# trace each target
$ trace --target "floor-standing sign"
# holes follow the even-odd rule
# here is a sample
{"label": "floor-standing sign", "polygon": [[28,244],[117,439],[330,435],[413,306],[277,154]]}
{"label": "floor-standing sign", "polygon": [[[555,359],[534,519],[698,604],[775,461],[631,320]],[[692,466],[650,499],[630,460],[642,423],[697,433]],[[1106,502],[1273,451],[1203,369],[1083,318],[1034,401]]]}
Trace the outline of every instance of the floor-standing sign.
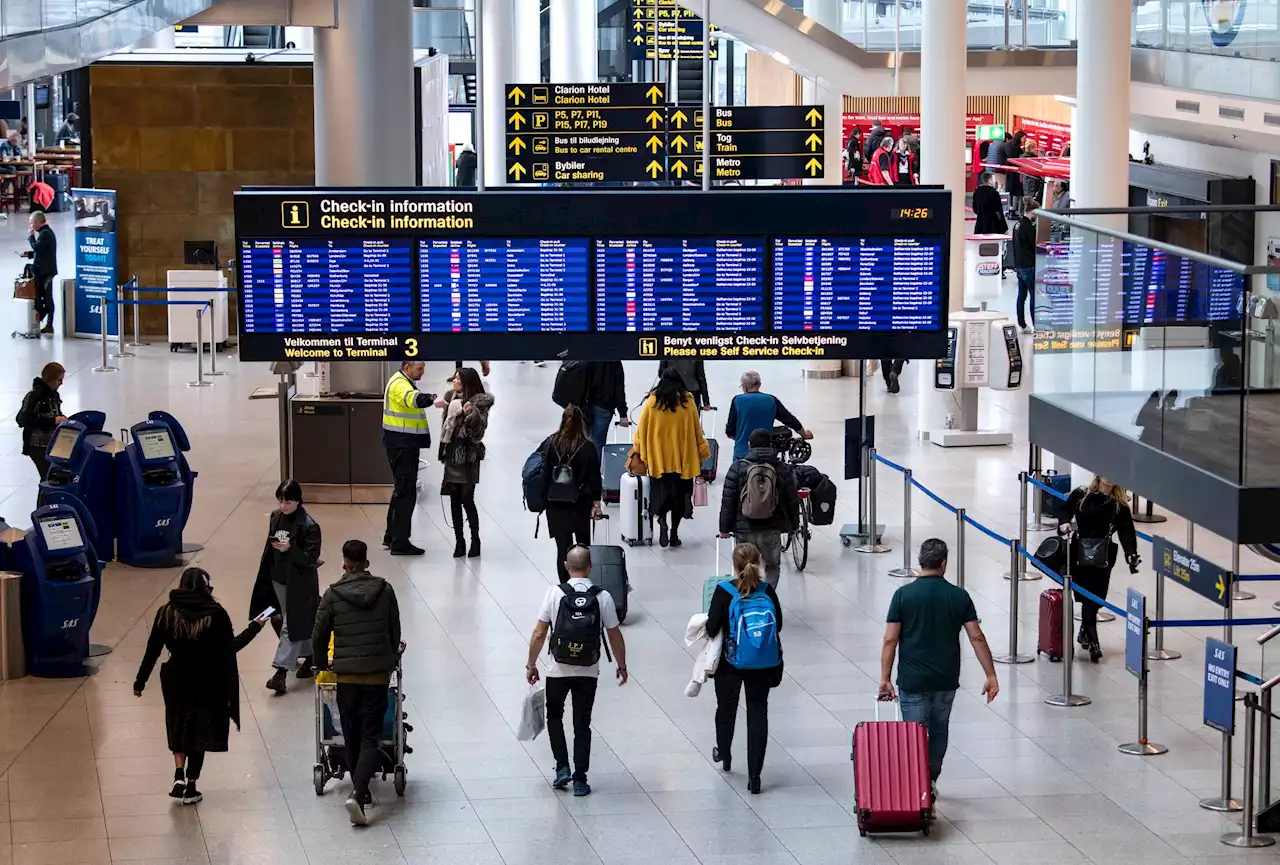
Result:
{"label": "floor-standing sign", "polygon": [[113,298],[117,285],[117,223],[116,194],[114,190],[90,189],[73,189],[76,253],[74,331],[77,336],[102,336],[102,314],[107,314],[107,334],[113,336],[118,335],[119,307],[105,304],[106,299]]}
{"label": "floor-standing sign", "polygon": [[1206,645],[1203,724],[1228,735],[1234,733],[1236,662],[1236,647],[1214,638],[1207,638]]}

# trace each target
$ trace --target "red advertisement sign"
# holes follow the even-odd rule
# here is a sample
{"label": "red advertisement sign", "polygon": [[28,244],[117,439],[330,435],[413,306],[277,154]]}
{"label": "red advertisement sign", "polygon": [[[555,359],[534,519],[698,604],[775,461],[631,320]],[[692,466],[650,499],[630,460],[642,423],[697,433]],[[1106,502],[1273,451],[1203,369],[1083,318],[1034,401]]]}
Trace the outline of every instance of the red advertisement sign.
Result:
{"label": "red advertisement sign", "polygon": [[1064,149],[1071,141],[1072,129],[1067,125],[1014,115],[1011,132],[1022,130],[1026,132],[1028,137],[1035,139],[1042,155],[1060,155]]}
{"label": "red advertisement sign", "polygon": [[[876,120],[880,120],[892,136],[897,139],[906,131],[919,131],[921,126],[921,115],[917,113],[883,114],[865,114],[845,112],[842,119],[843,138],[846,143],[854,125],[858,126],[864,136],[869,132]],[[976,136],[976,126],[995,122],[992,114],[966,114],[966,138],[972,141]]]}

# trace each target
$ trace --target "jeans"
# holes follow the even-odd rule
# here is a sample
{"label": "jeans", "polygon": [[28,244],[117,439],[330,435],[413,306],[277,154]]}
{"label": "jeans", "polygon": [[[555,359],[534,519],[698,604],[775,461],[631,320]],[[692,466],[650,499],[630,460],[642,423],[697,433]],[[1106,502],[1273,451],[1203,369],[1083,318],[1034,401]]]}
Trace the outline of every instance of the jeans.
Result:
{"label": "jeans", "polygon": [[273,582],[272,583],[277,599],[282,623],[275,655],[273,661],[273,667],[280,669],[291,669],[296,666],[299,658],[310,657],[312,653],[310,634],[306,634],[304,639],[294,640],[289,633],[287,609],[287,588],[285,584]]}
{"label": "jeans", "polygon": [[940,775],[948,744],[949,730],[949,722],[956,691],[915,692],[899,689],[899,701],[903,719],[924,724],[928,732],[930,777],[932,781],[936,781]]}
{"label": "jeans", "polygon": [[585,782],[589,771],[591,738],[591,716],[598,683],[598,678],[587,676],[548,676],[546,680],[546,726],[557,769],[569,766],[568,750],[564,730],[563,719],[566,700],[569,695],[573,696],[572,715],[574,739],[573,770],[572,780]]}
{"label": "jeans", "polygon": [[410,544],[413,511],[416,507],[419,458],[419,447],[392,447],[387,449],[388,462],[393,475],[393,490],[387,513],[385,539],[393,549],[402,549]]}
{"label": "jeans", "polygon": [[598,455],[603,455],[604,448],[608,442],[610,426],[614,414],[612,409],[599,406],[588,406],[586,414],[590,439],[595,444]]}
{"label": "jeans", "polygon": [[1024,311],[1024,306],[1030,307],[1032,325],[1034,325],[1035,267],[1030,267],[1016,269],[1016,273],[1018,285],[1017,304],[1017,319],[1019,327],[1026,327],[1026,319]]}
{"label": "jeans", "polygon": [[768,699],[771,683],[775,674],[775,670],[751,670],[741,671],[722,660],[714,677],[717,706],[715,716],[716,744],[722,760],[731,754],[740,690],[746,689],[746,709],[748,768],[748,777],[759,777],[762,771],[768,737]]}
{"label": "jeans", "polygon": [[771,529],[736,533],[736,540],[740,543],[750,543],[756,546],[760,552],[765,571],[766,582],[776,588],[779,582],[782,554],[781,531]]}
{"label": "jeans", "polygon": [[337,698],[343,736],[346,762],[351,773],[354,792],[360,797],[368,793],[370,780],[382,764],[383,759],[380,745],[388,703],[388,685],[338,684]]}

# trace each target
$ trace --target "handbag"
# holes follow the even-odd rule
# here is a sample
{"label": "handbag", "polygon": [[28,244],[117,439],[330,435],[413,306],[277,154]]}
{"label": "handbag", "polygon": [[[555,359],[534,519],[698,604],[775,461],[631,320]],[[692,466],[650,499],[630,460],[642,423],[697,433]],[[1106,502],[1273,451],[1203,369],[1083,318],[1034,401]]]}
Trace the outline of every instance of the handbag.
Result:
{"label": "handbag", "polygon": [[14,299],[35,301],[37,297],[37,285],[32,266],[28,264],[24,267],[22,275],[14,279]]}
{"label": "handbag", "polygon": [[[1110,563],[1110,554],[1111,536],[1114,529],[1114,516],[1109,524],[1106,536],[1102,538],[1078,538],[1078,548],[1079,554],[1075,563],[1084,567],[1099,568],[1106,569]],[[1119,505],[1115,504],[1115,511],[1117,514]]]}
{"label": "handbag", "polygon": [[633,447],[628,454],[625,466],[628,473],[637,477],[648,476],[648,469],[647,465],[636,450]]}
{"label": "handbag", "polygon": [[694,479],[692,498],[692,503],[694,508],[704,507],[708,506],[709,500],[708,485],[705,480],[700,477]]}

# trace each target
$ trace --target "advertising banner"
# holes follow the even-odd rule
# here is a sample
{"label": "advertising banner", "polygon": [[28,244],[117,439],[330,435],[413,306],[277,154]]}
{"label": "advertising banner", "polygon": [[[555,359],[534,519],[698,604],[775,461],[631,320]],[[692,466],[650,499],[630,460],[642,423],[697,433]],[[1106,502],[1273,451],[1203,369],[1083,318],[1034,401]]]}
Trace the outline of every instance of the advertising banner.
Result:
{"label": "advertising banner", "polygon": [[76,266],[74,323],[76,336],[100,336],[102,332],[102,315],[107,314],[107,335],[118,336],[119,307],[105,304],[106,299],[113,298],[117,285],[117,227],[116,192],[110,189],[72,189],[75,218]]}
{"label": "advertising banner", "polygon": [[1024,131],[1028,137],[1035,139],[1040,147],[1041,155],[1060,155],[1071,142],[1072,128],[1068,125],[1015,115],[1013,119],[1013,129]]}

